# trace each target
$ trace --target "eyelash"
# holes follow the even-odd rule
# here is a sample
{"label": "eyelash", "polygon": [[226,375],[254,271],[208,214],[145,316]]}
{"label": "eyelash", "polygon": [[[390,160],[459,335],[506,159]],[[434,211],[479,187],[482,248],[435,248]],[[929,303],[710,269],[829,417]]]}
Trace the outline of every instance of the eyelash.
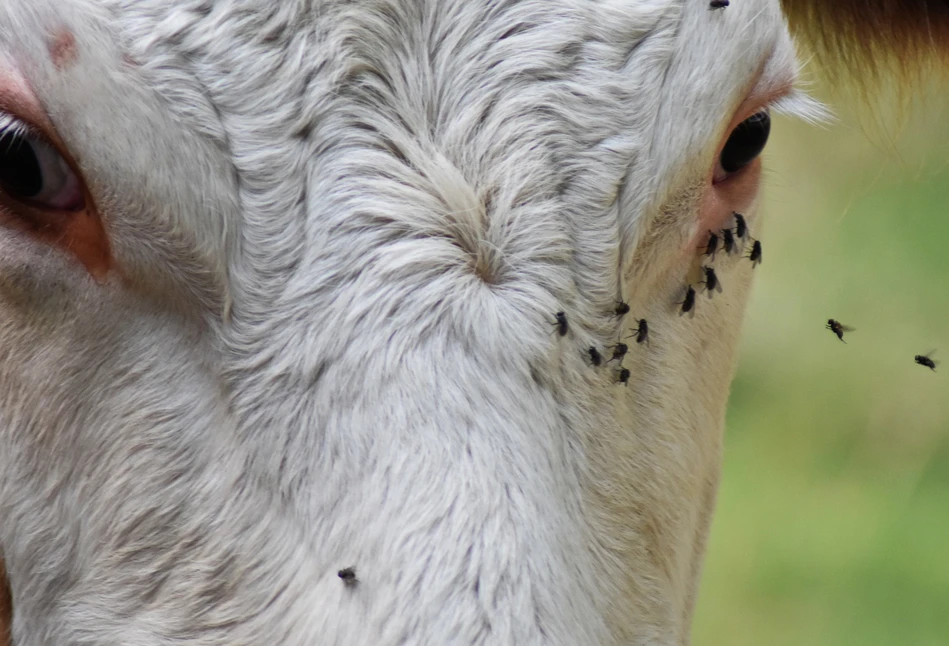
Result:
{"label": "eyelash", "polygon": [[55,150],[58,150],[39,128],[8,113],[0,112],[0,137],[9,136],[15,138],[31,138],[37,140]]}
{"label": "eyelash", "polygon": [[33,137],[45,140],[45,138],[37,129],[8,113],[0,112],[0,135],[4,135],[9,134],[15,137]]}
{"label": "eyelash", "polygon": [[828,106],[803,91],[796,89],[789,93],[771,100],[762,108],[770,111],[775,114],[802,120],[811,125],[821,125],[833,121],[834,117],[833,113]]}

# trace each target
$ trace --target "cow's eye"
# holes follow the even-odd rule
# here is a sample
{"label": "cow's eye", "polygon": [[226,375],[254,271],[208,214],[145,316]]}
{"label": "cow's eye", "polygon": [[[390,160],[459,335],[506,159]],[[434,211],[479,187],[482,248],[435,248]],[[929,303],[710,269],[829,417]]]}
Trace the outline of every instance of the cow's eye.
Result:
{"label": "cow's eye", "polygon": [[65,160],[54,147],[19,124],[14,124],[0,130],[0,189],[11,199],[39,209],[75,211],[84,208],[84,199],[81,182]]}
{"label": "cow's eye", "polygon": [[734,173],[745,167],[757,158],[764,148],[769,136],[771,125],[770,116],[767,111],[760,111],[739,124],[731,133],[721,153],[719,161],[722,169],[728,174]]}

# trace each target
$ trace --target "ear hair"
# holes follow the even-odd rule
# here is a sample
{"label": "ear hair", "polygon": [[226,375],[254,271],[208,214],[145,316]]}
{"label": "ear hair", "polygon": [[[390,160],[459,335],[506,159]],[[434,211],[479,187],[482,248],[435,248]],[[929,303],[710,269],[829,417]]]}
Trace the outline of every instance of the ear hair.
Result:
{"label": "ear hair", "polygon": [[944,63],[949,70],[949,0],[781,0],[792,31],[811,47],[819,63],[832,78],[839,79],[842,73],[862,82],[880,82],[885,73],[896,72],[902,80],[919,81],[921,72],[929,70],[932,63]]}

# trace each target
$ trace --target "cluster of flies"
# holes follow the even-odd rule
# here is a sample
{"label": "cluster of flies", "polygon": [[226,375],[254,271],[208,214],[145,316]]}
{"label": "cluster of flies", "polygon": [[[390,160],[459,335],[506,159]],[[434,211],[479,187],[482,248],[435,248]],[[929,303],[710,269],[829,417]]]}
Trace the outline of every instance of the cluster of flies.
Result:
{"label": "cluster of flies", "polygon": [[[753,243],[747,257],[755,267],[762,262],[762,248],[760,240],[751,239],[746,221],[742,214],[733,213],[735,224],[734,228],[726,228],[716,232],[710,232],[706,244],[699,248],[713,261],[719,250],[728,255],[738,252],[749,239]],[[636,319],[636,331],[631,335],[621,339],[615,344],[606,348],[608,357],[595,346],[589,347],[586,352],[591,364],[596,367],[616,361],[619,367],[616,372],[616,382],[627,385],[631,375],[630,371],[622,366],[622,362],[631,347],[623,341],[634,339],[637,344],[648,343],[650,329],[647,319]],[[722,292],[722,287],[714,268],[703,264],[702,269],[704,280],[697,284],[703,285],[710,298],[715,291]],[[677,303],[681,314],[693,312],[695,306],[696,290],[692,284],[686,286],[685,300]],[[569,330],[569,323],[565,311],[556,312],[553,325],[560,336],[566,336]],[[622,318],[630,312],[630,306],[626,302],[618,301],[613,311],[617,317]]]}
{"label": "cluster of flies", "polygon": [[[735,228],[725,228],[717,232],[709,232],[709,236],[705,245],[703,255],[707,256],[713,263],[717,253],[722,252],[729,256],[736,252],[741,252],[748,240],[752,242],[751,248],[747,256],[754,268],[762,262],[762,241],[751,238],[746,221],[743,215],[738,213],[733,213]],[[704,264],[701,268],[704,278],[698,285],[703,285],[710,298],[715,291],[722,292],[722,286],[714,268]],[[684,301],[678,303],[681,307],[681,313],[688,313],[692,311],[695,305],[696,289],[691,285],[687,285]]]}
{"label": "cluster of flies", "polygon": [[[634,334],[618,341],[615,345],[606,348],[611,356],[607,359],[599,349],[592,345],[587,350],[588,357],[594,368],[617,360],[619,367],[616,374],[617,382],[627,385],[631,374],[629,369],[622,367],[622,362],[630,347],[623,341],[633,339],[638,344],[648,342],[649,326],[646,319],[636,319],[636,330]],[[736,238],[743,242],[747,235],[747,225],[742,215],[735,212],[736,226],[734,230],[724,229],[718,233],[710,232],[704,254],[713,259],[721,244],[725,253],[731,255],[738,247]],[[704,286],[710,297],[714,291],[721,291],[721,285],[713,267],[702,266],[704,280],[700,284]],[[696,289],[688,284],[684,300],[678,303],[681,313],[688,313],[693,311],[695,305]],[[562,311],[556,313],[554,326],[560,336],[567,336],[569,325],[566,313]],[[754,265],[760,264],[762,257],[761,241],[754,240],[749,257]],[[619,301],[614,310],[615,315],[621,318],[630,312],[630,306],[625,302]],[[723,9],[729,6],[729,0],[710,0],[709,8],[713,10]]]}
{"label": "cluster of flies", "polygon": [[[829,319],[825,328],[830,330],[842,341],[845,332],[853,331],[855,329],[840,323],[834,319]],[[925,354],[915,355],[914,359],[915,363],[929,368],[934,371],[938,363],[932,359],[935,349]],[[722,10],[730,5],[730,0],[709,0],[709,10]],[[706,272],[706,289],[713,289],[717,280],[714,271],[709,268],[703,268]],[[690,307],[694,304],[695,292],[690,286],[682,307]],[[761,254],[760,243],[756,241],[752,251],[752,261],[756,252],[759,263]],[[709,241],[709,248],[718,242],[713,235]],[[727,249],[728,241],[724,241]]]}
{"label": "cluster of flies", "polygon": [[[635,333],[624,339],[620,339],[616,344],[607,348],[611,356],[607,359],[594,345],[587,349],[588,358],[594,367],[598,367],[606,363],[617,361],[619,366],[617,373],[617,382],[627,385],[631,374],[629,369],[622,367],[623,359],[629,351],[629,345],[622,341],[634,339],[638,345],[648,341],[649,327],[646,319],[636,319],[637,329]],[[566,336],[569,327],[565,312],[557,312],[556,319],[557,332],[561,336]],[[630,306],[626,303],[621,301],[616,304],[614,311],[616,316],[621,318],[630,312]]]}
{"label": "cluster of flies", "polygon": [[[846,343],[843,338],[845,333],[855,331],[855,328],[845,325],[834,319],[829,319],[825,327],[836,335],[840,341]],[[916,364],[926,367],[934,371],[938,363],[931,357],[937,351],[933,350],[925,354],[919,354],[914,356],[914,360]]]}

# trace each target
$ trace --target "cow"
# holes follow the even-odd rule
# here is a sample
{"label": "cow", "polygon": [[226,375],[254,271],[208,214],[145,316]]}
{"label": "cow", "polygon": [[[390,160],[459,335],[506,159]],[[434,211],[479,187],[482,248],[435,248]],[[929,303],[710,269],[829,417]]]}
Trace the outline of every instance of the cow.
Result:
{"label": "cow", "polygon": [[[710,233],[733,228],[737,212],[753,237],[760,231],[758,188],[772,110],[817,119],[823,110],[800,89],[798,60],[787,24],[809,35],[821,60],[873,79],[940,59],[949,26],[948,5],[937,1],[709,0],[3,0],[0,7],[0,575],[0,640],[17,646],[128,645],[686,644],[719,480],[725,405],[754,265],[736,254],[703,255]],[[718,290],[694,299],[704,266],[713,266]],[[648,321],[648,343],[626,345],[642,321]]]}

